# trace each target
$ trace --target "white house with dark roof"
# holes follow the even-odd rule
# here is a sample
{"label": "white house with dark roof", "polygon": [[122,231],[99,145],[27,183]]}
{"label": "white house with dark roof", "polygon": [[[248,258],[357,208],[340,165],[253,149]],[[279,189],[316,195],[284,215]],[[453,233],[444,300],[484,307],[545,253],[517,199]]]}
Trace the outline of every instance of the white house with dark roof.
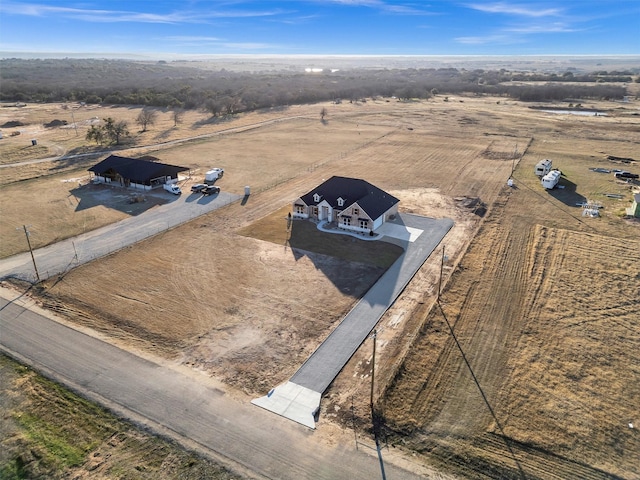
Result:
{"label": "white house with dark roof", "polygon": [[293,217],[333,223],[343,229],[361,233],[368,233],[377,229],[392,216],[398,213],[399,200],[393,196],[364,180],[353,178],[333,176],[293,202]]}

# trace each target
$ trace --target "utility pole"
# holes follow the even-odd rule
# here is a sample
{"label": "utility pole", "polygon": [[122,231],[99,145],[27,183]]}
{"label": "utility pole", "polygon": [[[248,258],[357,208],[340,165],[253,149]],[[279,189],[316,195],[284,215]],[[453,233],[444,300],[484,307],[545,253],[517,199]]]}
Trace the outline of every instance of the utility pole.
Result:
{"label": "utility pole", "polygon": [[38,272],[36,264],[35,259],[30,241],[30,234],[28,230],[26,225],[23,225],[23,227],[26,237],[33,264],[36,275],[37,281],[40,282],[39,272]]}
{"label": "utility pole", "polygon": [[381,448],[378,436],[379,430],[379,421],[376,417],[376,414],[374,410],[374,385],[375,365],[376,343],[377,332],[374,328],[372,337],[373,339],[373,351],[372,362],[371,383],[370,404],[375,443],[382,476],[382,480],[386,480],[386,476],[383,459],[382,460]]}
{"label": "utility pole", "polygon": [[78,136],[78,132],[77,123],[76,123],[73,111],[73,107],[71,107],[71,112],[72,120],[74,125],[76,136]]}
{"label": "utility pole", "polygon": [[438,303],[440,301],[441,289],[443,273],[443,269],[445,258],[445,246],[443,245],[442,251],[442,255],[440,269],[439,283],[438,286],[437,299]]}
{"label": "utility pole", "polygon": [[375,328],[372,335],[373,341],[373,353],[372,362],[371,381],[370,402],[370,406],[372,414],[374,410],[374,384],[375,366],[376,344],[376,339],[377,333]]}

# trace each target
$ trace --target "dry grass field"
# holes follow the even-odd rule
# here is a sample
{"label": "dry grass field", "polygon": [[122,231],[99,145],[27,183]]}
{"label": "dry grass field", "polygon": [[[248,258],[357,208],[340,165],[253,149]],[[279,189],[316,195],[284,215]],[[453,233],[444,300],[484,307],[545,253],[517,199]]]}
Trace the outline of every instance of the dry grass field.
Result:
{"label": "dry grass field", "polygon": [[[469,478],[637,478],[640,438],[628,423],[640,424],[640,355],[640,223],[621,218],[636,186],[588,169],[593,167],[624,168],[640,174],[640,166],[610,162],[606,155],[639,158],[640,122],[637,103],[597,102],[609,115],[596,117],[549,114],[503,98],[470,97],[436,98],[422,102],[372,101],[363,104],[317,105],[246,115],[224,122],[206,123],[194,116],[174,129],[166,124],[154,126],[140,142],[151,145],[154,141],[207,134],[211,137],[137,150],[193,170],[185,185],[197,181],[210,165],[226,168],[221,187],[237,194],[248,184],[253,192],[247,204],[235,203],[41,285],[40,302],[72,320],[97,329],[129,348],[151,350],[207,372],[228,384],[230,393],[250,399],[287,380],[380,274],[381,267],[365,260],[355,244],[351,263],[323,252],[290,248],[285,209],[295,198],[332,175],[363,177],[401,199],[401,211],[455,219],[456,225],[444,240],[447,256],[441,308],[434,305],[441,259],[431,257],[379,324],[376,397],[390,445],[409,449],[420,462],[433,463]],[[89,216],[90,229],[128,214],[101,205],[76,213],[63,179],[80,178],[83,171],[66,164],[63,173],[2,186],[2,237],[9,237],[22,223],[34,224],[44,244],[88,227],[78,217]],[[367,431],[372,342],[366,341],[332,385],[323,399],[321,421],[356,422]],[[536,161],[548,157],[563,171],[562,188],[547,193],[532,172]],[[577,204],[587,200],[602,202],[601,218],[585,218]],[[33,165],[2,169],[2,176],[17,181]],[[477,197],[488,209],[483,217],[464,206]],[[56,170],[56,162],[41,163],[45,174]],[[330,111],[325,124],[319,120],[322,105]],[[48,192],[46,196],[30,195],[23,187]],[[505,185],[514,167],[514,188]],[[63,216],[69,228],[55,227]],[[3,255],[23,249],[18,243]]]}

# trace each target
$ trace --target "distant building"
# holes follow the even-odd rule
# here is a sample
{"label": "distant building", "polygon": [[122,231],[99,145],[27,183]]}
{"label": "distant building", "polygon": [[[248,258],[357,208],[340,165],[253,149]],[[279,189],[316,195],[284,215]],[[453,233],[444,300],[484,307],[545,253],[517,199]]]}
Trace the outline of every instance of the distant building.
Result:
{"label": "distant building", "polygon": [[87,170],[94,173],[93,182],[98,183],[112,184],[116,183],[122,186],[148,190],[177,180],[179,172],[187,171],[189,168],[170,165],[161,163],[112,155]]}
{"label": "distant building", "polygon": [[368,233],[378,228],[392,216],[398,213],[399,200],[395,197],[362,179],[334,176],[297,199],[293,203],[293,217],[318,221],[324,221],[335,224],[340,228],[361,233]]}

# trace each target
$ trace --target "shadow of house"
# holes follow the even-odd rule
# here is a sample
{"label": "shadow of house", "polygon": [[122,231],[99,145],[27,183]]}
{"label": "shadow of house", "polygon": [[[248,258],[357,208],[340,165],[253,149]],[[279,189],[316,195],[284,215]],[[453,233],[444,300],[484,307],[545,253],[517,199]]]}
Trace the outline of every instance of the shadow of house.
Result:
{"label": "shadow of house", "polygon": [[178,179],[178,173],[189,170],[189,168],[172,165],[140,159],[136,159],[111,155],[87,170],[93,173],[92,183],[102,183],[121,186],[141,190],[149,190],[167,183],[172,183]]}
{"label": "shadow of house", "polygon": [[383,241],[368,241],[349,235],[341,235],[318,230],[316,224],[309,221],[291,220],[289,236],[287,243],[296,262],[305,256],[341,293],[354,298],[361,298],[403,253],[402,247]]}
{"label": "shadow of house", "polygon": [[77,212],[88,210],[99,206],[119,211],[131,216],[136,216],[156,206],[165,204],[173,200],[170,196],[158,195],[146,195],[139,190],[134,192],[130,192],[123,189],[114,189],[105,184],[93,184],[89,183],[70,190],[70,197],[73,197],[77,204],[75,210]]}
{"label": "shadow of house", "polygon": [[[406,247],[406,242],[388,242],[370,241],[382,237],[375,231],[392,220],[400,226],[402,221],[398,213],[399,199],[362,179],[334,176],[293,201],[292,219],[297,221],[290,221],[291,231],[288,243],[296,260],[303,256],[309,257],[341,291],[357,297],[361,296],[401,257]],[[342,271],[336,272],[329,268],[319,256],[309,255],[308,251],[321,253],[340,259],[345,267]],[[348,279],[346,262],[355,262],[369,265],[369,275],[357,274]],[[389,299],[387,294],[381,293],[374,301],[384,303]],[[323,226],[322,231],[316,227],[320,222]],[[304,219],[310,222],[298,222]],[[349,269],[355,267],[349,263]]]}

